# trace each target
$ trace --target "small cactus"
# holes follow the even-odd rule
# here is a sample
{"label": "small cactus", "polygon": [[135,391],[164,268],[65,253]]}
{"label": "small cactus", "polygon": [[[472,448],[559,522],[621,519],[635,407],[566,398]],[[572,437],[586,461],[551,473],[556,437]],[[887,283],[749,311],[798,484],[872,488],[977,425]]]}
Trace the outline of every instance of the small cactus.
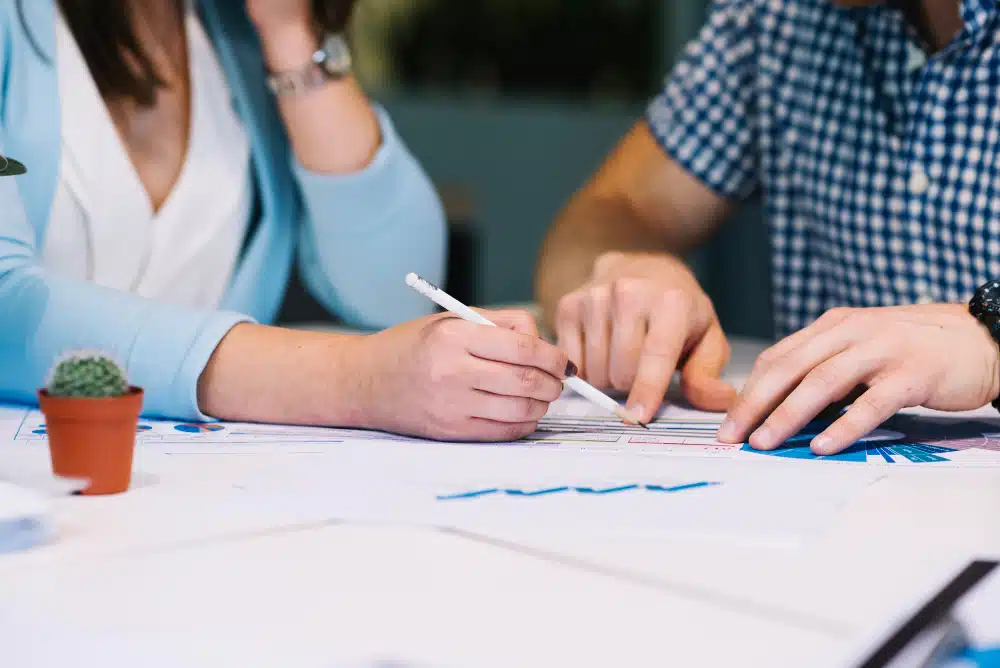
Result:
{"label": "small cactus", "polygon": [[61,359],[53,368],[47,389],[49,396],[72,398],[107,398],[125,395],[130,390],[124,371],[114,360],[101,352],[75,352]]}

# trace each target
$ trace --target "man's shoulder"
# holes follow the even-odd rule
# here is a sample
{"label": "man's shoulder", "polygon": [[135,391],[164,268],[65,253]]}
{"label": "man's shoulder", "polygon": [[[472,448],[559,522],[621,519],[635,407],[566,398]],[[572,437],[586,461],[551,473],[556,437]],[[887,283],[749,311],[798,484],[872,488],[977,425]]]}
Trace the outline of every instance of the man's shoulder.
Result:
{"label": "man's shoulder", "polygon": [[828,18],[832,15],[846,15],[849,10],[837,6],[830,0],[714,0],[711,4],[711,13],[715,15],[737,15],[760,20],[766,20],[772,24],[780,20],[784,20],[808,23],[812,20]]}
{"label": "man's shoulder", "polygon": [[735,31],[745,37],[754,39],[761,53],[782,48],[794,42],[800,49],[803,40],[809,41],[815,36],[832,31],[841,31],[856,20],[855,10],[838,5],[831,0],[713,0],[708,19],[709,34],[731,34]]}

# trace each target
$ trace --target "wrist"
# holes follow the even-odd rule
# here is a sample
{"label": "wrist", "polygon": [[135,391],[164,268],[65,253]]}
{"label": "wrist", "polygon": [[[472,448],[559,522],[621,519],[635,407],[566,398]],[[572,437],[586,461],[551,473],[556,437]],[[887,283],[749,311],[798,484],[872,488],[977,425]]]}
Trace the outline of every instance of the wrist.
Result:
{"label": "wrist", "polygon": [[373,358],[368,349],[368,336],[356,334],[325,334],[322,354],[315,358],[325,360],[318,372],[311,374],[312,391],[311,396],[317,403],[313,408],[316,413],[323,416],[325,424],[345,427],[366,429],[372,428],[371,417],[373,399],[371,387],[371,362]]}
{"label": "wrist", "polygon": [[986,343],[987,349],[986,357],[990,382],[987,399],[996,407],[1000,409],[1000,367],[1000,342],[994,337],[990,321],[994,319],[988,317],[986,322],[980,322],[988,340]]}

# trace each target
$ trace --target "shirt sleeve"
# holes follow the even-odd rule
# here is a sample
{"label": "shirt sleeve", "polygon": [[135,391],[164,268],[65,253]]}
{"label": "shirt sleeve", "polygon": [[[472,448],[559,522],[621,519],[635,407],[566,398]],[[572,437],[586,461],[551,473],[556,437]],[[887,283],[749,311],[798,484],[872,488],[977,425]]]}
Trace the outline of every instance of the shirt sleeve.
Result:
{"label": "shirt sleeve", "polygon": [[731,199],[744,199],[756,189],[759,179],[756,59],[755,0],[715,0],[707,23],[697,38],[687,46],[660,93],[649,105],[646,116],[648,126],[664,150],[693,175],[722,196]]}
{"label": "shirt sleeve", "polygon": [[41,266],[36,249],[35,232],[25,215],[15,178],[0,177],[0,400],[35,403],[37,390],[45,383],[50,367],[60,354],[76,349],[100,349],[124,365],[131,383],[144,389],[144,415],[195,420],[207,419],[198,408],[197,387],[199,377],[219,342],[235,324],[251,319],[238,313],[202,312],[156,302],[48,272]]}
{"label": "shirt sleeve", "polygon": [[376,107],[382,134],[382,144],[372,162],[359,172],[346,175],[321,174],[307,170],[297,163],[293,166],[303,193],[307,221],[300,227],[299,254],[304,282],[316,298],[351,325],[367,329],[380,329],[432,313],[434,305],[408,288],[405,283],[406,273],[415,272],[438,285],[444,280],[447,239],[445,215],[437,194],[428,177],[397,135],[389,116],[383,109]]}

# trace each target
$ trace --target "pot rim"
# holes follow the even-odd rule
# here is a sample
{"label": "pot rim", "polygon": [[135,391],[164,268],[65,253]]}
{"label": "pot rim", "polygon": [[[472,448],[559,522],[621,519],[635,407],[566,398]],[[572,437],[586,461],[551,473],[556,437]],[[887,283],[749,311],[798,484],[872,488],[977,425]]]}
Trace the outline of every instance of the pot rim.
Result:
{"label": "pot rim", "polygon": [[74,397],[56,396],[49,394],[47,388],[42,388],[38,390],[38,395],[49,401],[96,402],[104,402],[133,397],[136,395],[142,395],[144,392],[141,387],[130,385],[128,391],[124,394],[111,397]]}

